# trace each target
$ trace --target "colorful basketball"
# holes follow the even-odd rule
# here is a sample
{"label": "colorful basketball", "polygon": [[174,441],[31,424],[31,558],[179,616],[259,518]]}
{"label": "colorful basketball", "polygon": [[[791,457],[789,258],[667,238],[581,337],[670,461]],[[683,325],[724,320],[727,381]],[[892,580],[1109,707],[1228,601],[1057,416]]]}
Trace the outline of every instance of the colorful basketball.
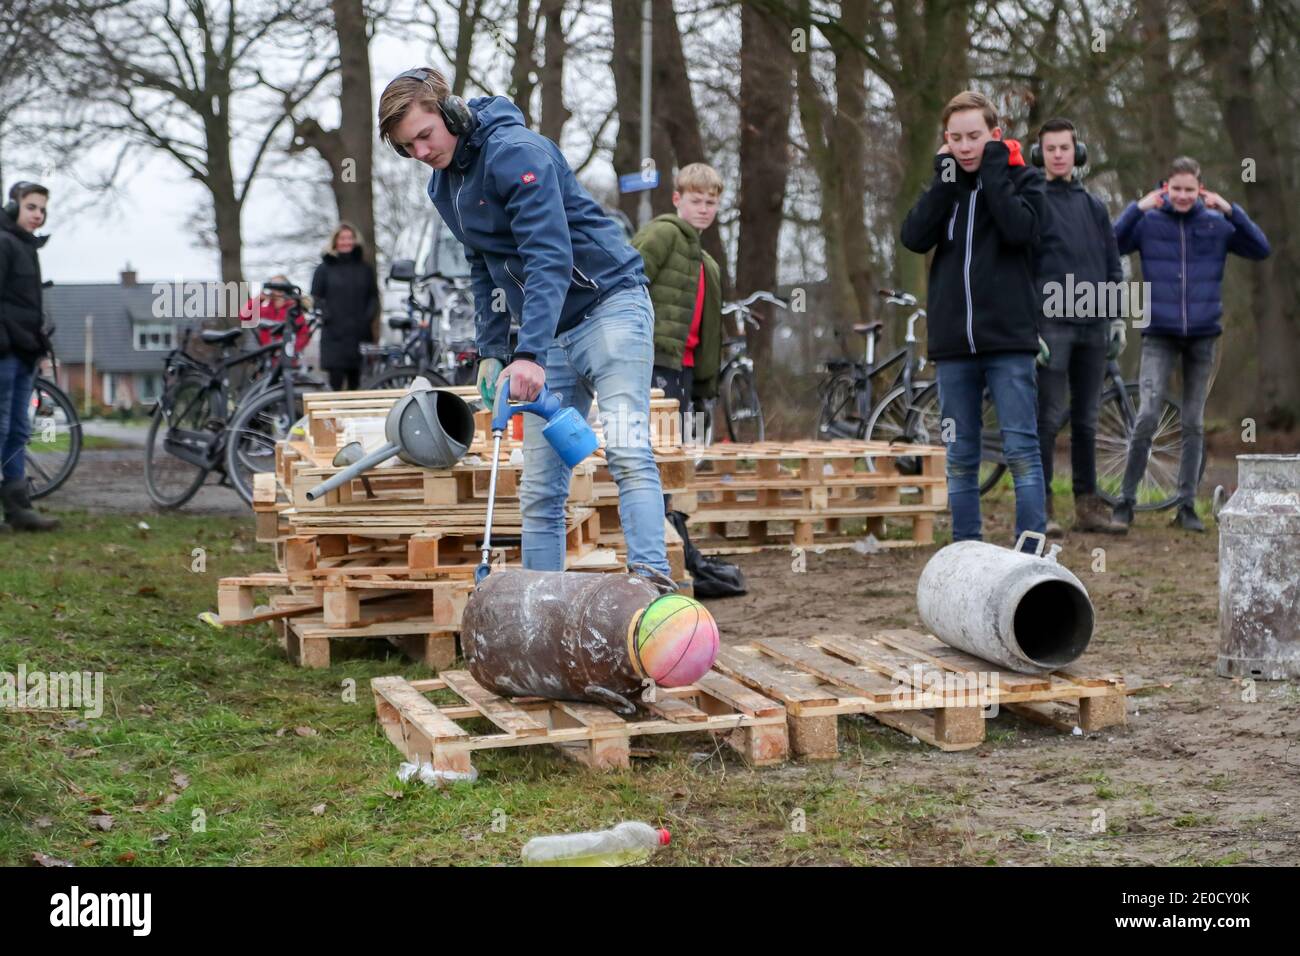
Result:
{"label": "colorful basketball", "polygon": [[716,657],[719,645],[719,634],[716,622],[708,610],[695,599],[679,594],[668,594],[655,599],[642,614],[634,636],[640,661],[646,673],[660,685],[670,687],[691,684],[709,671]]}

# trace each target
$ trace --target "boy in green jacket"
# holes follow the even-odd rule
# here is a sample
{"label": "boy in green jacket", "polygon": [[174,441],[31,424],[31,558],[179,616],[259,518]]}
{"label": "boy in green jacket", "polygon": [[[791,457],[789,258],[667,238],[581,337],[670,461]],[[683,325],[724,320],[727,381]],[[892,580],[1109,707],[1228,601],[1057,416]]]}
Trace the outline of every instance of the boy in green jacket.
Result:
{"label": "boy in green jacket", "polygon": [[691,411],[693,397],[708,398],[716,396],[722,343],[720,266],[702,247],[700,236],[715,220],[723,187],[720,175],[708,164],[694,163],[681,168],[676,176],[672,200],[677,213],[658,216],[635,234],[631,243],[641,253],[655,315],[654,342],[655,351],[652,386],[663,389],[667,398],[677,398],[683,417]]}

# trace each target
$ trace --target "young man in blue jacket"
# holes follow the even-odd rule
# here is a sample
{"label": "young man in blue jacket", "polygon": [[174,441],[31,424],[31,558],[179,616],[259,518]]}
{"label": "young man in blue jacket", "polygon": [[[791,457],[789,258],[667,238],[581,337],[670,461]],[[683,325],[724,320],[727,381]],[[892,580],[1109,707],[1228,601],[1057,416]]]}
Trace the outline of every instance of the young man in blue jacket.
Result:
{"label": "young man in blue jacket", "polygon": [[[434,170],[426,190],[442,218],[467,250],[476,304],[479,391],[490,408],[502,378],[508,376],[512,399],[535,400],[544,384],[585,417],[597,392],[609,469],[619,488],[620,516],[630,561],[668,575],[661,483],[649,440],[650,383],[654,356],[654,317],[639,254],[579,182],[556,144],[526,127],[521,112],[504,97],[481,97],[467,102],[452,94],[444,76],[428,67],[401,74],[387,85],[378,106],[379,136],[401,154],[422,162]],[[525,419],[524,473],[520,488],[524,566],[535,570],[565,569],[565,506],[572,472],[541,435],[542,422],[529,415]],[[511,315],[521,323],[515,350],[509,348]]]}
{"label": "young man in blue jacket", "polygon": [[1204,467],[1204,409],[1216,366],[1222,312],[1221,285],[1228,253],[1261,261],[1271,253],[1267,238],[1240,206],[1203,187],[1198,162],[1186,156],[1172,161],[1166,183],[1123,210],[1114,227],[1120,254],[1141,253],[1143,279],[1150,284],[1150,322],[1143,330],[1140,376],[1140,411],[1128,453],[1121,500],[1113,512],[1116,522],[1132,524],[1138,484],[1145,472],[1167,382],[1174,365],[1181,360],[1183,384],[1181,416],[1182,443],[1178,490],[1179,506],[1173,522],[1187,530],[1202,532],[1206,529],[1195,513],[1195,493]]}

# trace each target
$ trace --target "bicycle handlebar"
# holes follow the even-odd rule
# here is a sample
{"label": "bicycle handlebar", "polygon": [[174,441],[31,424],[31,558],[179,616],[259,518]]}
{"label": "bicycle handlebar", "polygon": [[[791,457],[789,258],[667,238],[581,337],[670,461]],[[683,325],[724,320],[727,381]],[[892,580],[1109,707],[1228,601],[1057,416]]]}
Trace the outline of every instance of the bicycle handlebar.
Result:
{"label": "bicycle handlebar", "polygon": [[889,303],[909,307],[917,305],[917,300],[915,296],[909,293],[900,290],[890,289],[879,289],[877,295],[883,298]]}
{"label": "bicycle handlebar", "polygon": [[738,311],[748,313],[752,305],[758,301],[766,301],[788,311],[789,304],[769,292],[760,289],[744,299],[724,304],[721,310],[722,314],[728,315]]}

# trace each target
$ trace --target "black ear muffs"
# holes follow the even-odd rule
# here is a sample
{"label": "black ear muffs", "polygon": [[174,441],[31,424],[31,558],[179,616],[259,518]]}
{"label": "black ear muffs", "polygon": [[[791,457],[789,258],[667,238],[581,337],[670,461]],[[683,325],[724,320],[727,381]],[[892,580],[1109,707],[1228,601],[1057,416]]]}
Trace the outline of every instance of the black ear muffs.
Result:
{"label": "black ear muffs", "polygon": [[[1086,144],[1076,139],[1074,153],[1075,168],[1079,168],[1085,166],[1088,160],[1088,156]],[[1032,165],[1040,168],[1044,166],[1044,160],[1040,144],[1035,142],[1030,148],[1030,161]]]}
{"label": "black ear muffs", "polygon": [[10,219],[16,221],[19,213],[19,194],[22,189],[26,187],[32,187],[39,184],[28,181],[17,181],[11,187],[8,195],[8,199],[3,208],[4,212],[8,215]]}
{"label": "black ear muffs", "polygon": [[[472,132],[478,123],[464,99],[458,96],[448,95],[438,105],[438,109],[448,130],[453,136],[460,137]],[[414,79],[426,84],[432,71],[426,68],[416,68],[405,72],[394,78],[390,83],[405,78]],[[411,158],[409,153],[401,145],[393,144],[394,151],[403,158]]]}

